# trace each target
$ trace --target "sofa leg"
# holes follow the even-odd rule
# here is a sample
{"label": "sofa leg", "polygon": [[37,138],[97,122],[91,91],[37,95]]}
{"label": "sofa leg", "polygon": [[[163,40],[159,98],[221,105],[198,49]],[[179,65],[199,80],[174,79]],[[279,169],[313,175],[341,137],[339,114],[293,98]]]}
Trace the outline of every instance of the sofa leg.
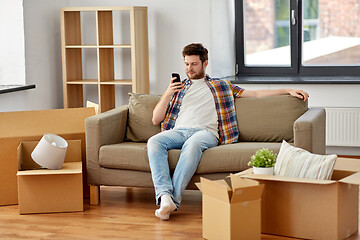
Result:
{"label": "sofa leg", "polygon": [[95,205],[99,204],[100,200],[100,186],[90,185],[90,203],[91,205]]}

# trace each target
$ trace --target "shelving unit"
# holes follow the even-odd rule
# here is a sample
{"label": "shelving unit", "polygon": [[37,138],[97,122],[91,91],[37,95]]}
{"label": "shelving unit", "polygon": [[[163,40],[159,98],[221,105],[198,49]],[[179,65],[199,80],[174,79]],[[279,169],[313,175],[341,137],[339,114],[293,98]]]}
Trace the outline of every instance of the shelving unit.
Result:
{"label": "shelving unit", "polygon": [[[84,106],[85,99],[83,99],[84,85],[97,85],[98,91],[98,101],[100,112],[105,112],[115,107],[115,85],[127,85],[132,87],[132,92],[141,93],[149,93],[149,71],[147,7],[132,7],[70,7],[61,9],[61,28],[63,79],[63,88],[64,108],[80,107]],[[131,78],[115,79],[115,67],[114,53],[116,49],[131,51],[130,57],[124,61],[129,61],[127,66],[131,66],[131,70],[127,69],[131,74]],[[120,28],[116,29],[114,26],[114,13],[126,13],[121,19],[125,22],[120,24],[121,28],[127,24],[130,30],[122,32]],[[96,62],[95,67],[90,68],[94,75],[89,79],[84,72],[84,62],[87,60],[92,63]],[[89,29],[93,31],[93,39],[89,41],[81,38],[85,30]],[[125,42],[113,41],[120,36],[128,36],[129,40],[125,40]],[[89,53],[89,57],[83,57],[89,52],[96,52],[96,57]],[[90,20],[87,21],[85,16],[90,15]],[[82,22],[82,13],[84,20]],[[91,20],[92,16],[94,21]]]}

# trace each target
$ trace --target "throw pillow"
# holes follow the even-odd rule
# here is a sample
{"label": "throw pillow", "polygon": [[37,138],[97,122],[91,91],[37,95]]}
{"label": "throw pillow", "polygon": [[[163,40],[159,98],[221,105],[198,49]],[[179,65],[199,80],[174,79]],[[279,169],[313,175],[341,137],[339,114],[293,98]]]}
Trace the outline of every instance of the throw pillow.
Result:
{"label": "throw pillow", "polygon": [[318,179],[327,180],[331,179],[337,155],[323,155],[313,154],[307,151],[300,148],[294,147],[289,144],[285,141],[283,141],[275,164],[274,169],[274,175],[293,177],[314,179]]}
{"label": "throw pillow", "polygon": [[160,125],[155,126],[152,122],[152,114],[155,107],[161,96],[157,95],[147,94],[129,93],[130,96],[129,101],[129,105],[128,122],[126,134],[126,139],[131,141],[138,142],[145,142],[152,136],[160,132]]}
{"label": "throw pillow", "polygon": [[235,99],[235,103],[239,133],[239,142],[280,142],[284,140],[291,142],[293,141],[293,127],[294,121],[307,111],[308,107],[307,103],[297,98],[290,95],[279,95],[277,96],[273,96],[258,98],[239,98]]}

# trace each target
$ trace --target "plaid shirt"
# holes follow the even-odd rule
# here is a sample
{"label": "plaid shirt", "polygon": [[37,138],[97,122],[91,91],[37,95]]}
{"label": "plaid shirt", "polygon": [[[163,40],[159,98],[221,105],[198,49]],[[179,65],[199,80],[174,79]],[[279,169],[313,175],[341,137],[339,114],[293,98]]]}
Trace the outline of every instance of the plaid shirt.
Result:
{"label": "plaid shirt", "polygon": [[[219,143],[222,144],[226,144],[230,143],[237,142],[239,134],[234,103],[234,98],[238,98],[242,93],[245,90],[241,88],[230,83],[230,81],[211,78],[206,74],[205,80],[211,91],[213,95],[218,117]],[[174,93],[169,104],[164,121],[161,124],[162,131],[171,129],[175,126],[175,122],[177,118],[179,113],[182,100],[186,92],[192,84],[191,80],[186,79],[184,83],[184,87],[181,91]]]}

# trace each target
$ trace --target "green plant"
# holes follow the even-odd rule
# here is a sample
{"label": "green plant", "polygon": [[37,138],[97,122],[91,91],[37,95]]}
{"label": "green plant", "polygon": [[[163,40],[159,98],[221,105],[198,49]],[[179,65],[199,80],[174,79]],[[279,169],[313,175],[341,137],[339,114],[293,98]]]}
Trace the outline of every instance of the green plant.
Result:
{"label": "green plant", "polygon": [[249,167],[250,166],[259,167],[272,167],[275,165],[277,154],[274,154],[273,151],[272,151],[267,148],[264,148],[257,150],[255,154],[252,156],[251,157],[251,161],[248,162]]}

